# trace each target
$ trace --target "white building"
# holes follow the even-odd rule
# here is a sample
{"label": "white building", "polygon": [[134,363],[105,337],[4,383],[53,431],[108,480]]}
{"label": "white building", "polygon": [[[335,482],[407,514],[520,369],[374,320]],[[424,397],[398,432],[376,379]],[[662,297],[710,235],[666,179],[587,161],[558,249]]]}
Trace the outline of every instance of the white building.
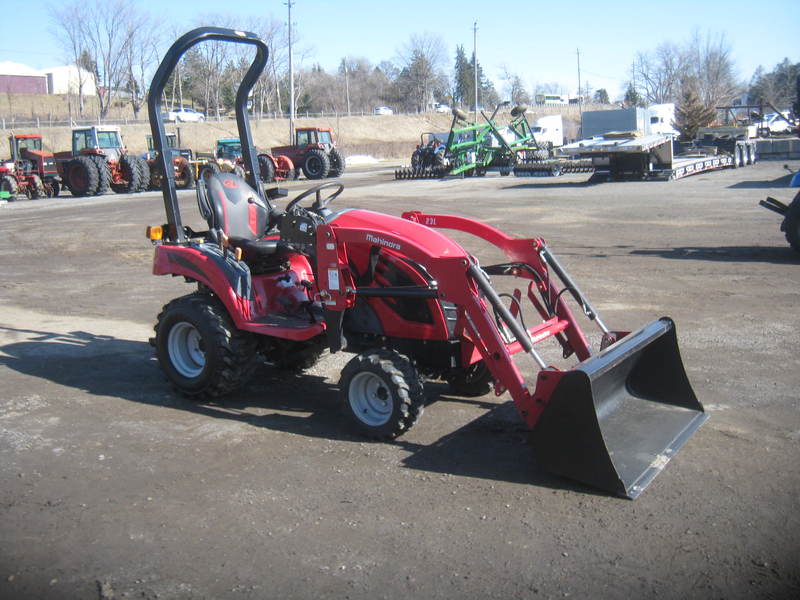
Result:
{"label": "white building", "polygon": [[81,81],[83,94],[85,96],[92,96],[96,95],[95,77],[91,72],[79,68],[74,65],[65,65],[42,70],[42,73],[47,77],[48,87],[48,93],[53,94],[77,94],[79,90],[79,80]]}

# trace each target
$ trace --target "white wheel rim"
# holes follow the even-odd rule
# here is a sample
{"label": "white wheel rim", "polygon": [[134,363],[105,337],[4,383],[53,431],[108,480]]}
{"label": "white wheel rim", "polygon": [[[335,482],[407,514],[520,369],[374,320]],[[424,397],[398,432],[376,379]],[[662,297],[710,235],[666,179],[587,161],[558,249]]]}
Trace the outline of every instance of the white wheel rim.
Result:
{"label": "white wheel rim", "polygon": [[201,336],[198,330],[191,324],[187,322],[182,322],[173,326],[168,334],[167,346],[168,352],[172,365],[181,376],[188,378],[197,377],[202,371],[205,365],[205,354],[201,347]]}
{"label": "white wheel rim", "polygon": [[390,419],[393,408],[390,390],[379,376],[369,372],[363,372],[356,375],[350,382],[348,395],[351,408],[354,414],[367,425],[375,427],[383,425]]}

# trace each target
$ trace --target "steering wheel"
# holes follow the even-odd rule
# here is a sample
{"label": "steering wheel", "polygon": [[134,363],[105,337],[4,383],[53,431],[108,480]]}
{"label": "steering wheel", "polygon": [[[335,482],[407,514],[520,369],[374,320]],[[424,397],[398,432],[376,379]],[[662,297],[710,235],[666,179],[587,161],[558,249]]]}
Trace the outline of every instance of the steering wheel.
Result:
{"label": "steering wheel", "polygon": [[[291,212],[294,207],[302,200],[312,194],[316,194],[316,198],[311,207],[313,210],[318,211],[324,208],[339,195],[344,189],[343,184],[336,182],[327,182],[311,188],[305,191],[289,202],[285,209],[286,212]],[[330,187],[337,187],[335,191],[324,197],[321,196],[321,191]]]}

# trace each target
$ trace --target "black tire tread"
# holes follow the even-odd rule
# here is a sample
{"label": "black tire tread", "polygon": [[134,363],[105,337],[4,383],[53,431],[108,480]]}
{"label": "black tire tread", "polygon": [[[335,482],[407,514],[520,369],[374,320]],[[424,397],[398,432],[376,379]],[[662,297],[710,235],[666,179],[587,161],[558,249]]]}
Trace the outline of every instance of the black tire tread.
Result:
{"label": "black tire tread", "polygon": [[345,158],[337,148],[332,148],[329,155],[330,168],[328,174],[329,177],[339,177],[344,173],[346,165]]}
{"label": "black tire tread", "polygon": [[[355,356],[343,369],[340,381],[340,391],[345,411],[358,431],[369,438],[384,441],[394,439],[406,432],[418,421],[424,410],[425,399],[423,383],[416,369],[408,358],[394,350],[378,349]],[[364,370],[379,371],[387,375],[396,388],[395,392],[400,402],[400,411],[394,411],[389,421],[380,427],[369,427],[357,418],[352,411],[348,396],[349,383],[353,376]]]}
{"label": "black tire tread", "polygon": [[[257,341],[252,334],[236,329],[222,302],[210,294],[197,292],[174,299],[165,305],[158,317],[155,327],[157,353],[160,362],[168,359],[160,354],[159,333],[163,323],[170,314],[179,311],[191,314],[207,323],[211,330],[211,339],[204,341],[221,354],[221,362],[216,371],[211,374],[207,383],[201,389],[188,389],[170,377],[171,383],[179,393],[195,400],[212,399],[231,393],[245,383],[253,373],[257,364]],[[169,375],[169,369],[162,364],[162,369]]]}

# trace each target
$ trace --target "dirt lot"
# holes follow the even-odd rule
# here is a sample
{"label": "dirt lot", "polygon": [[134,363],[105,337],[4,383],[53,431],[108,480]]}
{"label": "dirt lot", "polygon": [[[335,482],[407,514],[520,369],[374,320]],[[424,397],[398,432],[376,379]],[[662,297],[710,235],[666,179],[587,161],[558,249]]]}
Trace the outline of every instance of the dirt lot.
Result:
{"label": "dirt lot", "polygon": [[[143,236],[144,226],[163,222],[163,206],[158,194],[21,202],[0,206],[0,521],[0,599],[161,598],[632,598],[796,598],[800,587],[800,517],[798,513],[800,418],[798,340],[800,336],[800,260],[778,231],[779,217],[756,205],[765,195],[791,199],[781,163],[761,163],[751,168],[706,174],[675,182],[585,184],[586,174],[546,180],[491,176],[479,180],[393,181],[390,168],[350,169],[338,204],[392,213],[420,209],[475,216],[516,235],[545,237],[612,328],[631,329],[666,314],[675,319],[687,373],[711,417],[637,501],[620,500],[551,476],[536,461],[508,396],[459,400],[435,382],[426,387],[431,400],[420,423],[396,443],[367,443],[347,433],[337,402],[337,376],[347,356],[331,355],[303,377],[286,376],[265,365],[247,388],[221,403],[195,405],[170,391],[147,342],[160,306],[191,289],[180,280],[150,276],[151,248]],[[186,210],[195,214],[192,194],[184,193]]]}

